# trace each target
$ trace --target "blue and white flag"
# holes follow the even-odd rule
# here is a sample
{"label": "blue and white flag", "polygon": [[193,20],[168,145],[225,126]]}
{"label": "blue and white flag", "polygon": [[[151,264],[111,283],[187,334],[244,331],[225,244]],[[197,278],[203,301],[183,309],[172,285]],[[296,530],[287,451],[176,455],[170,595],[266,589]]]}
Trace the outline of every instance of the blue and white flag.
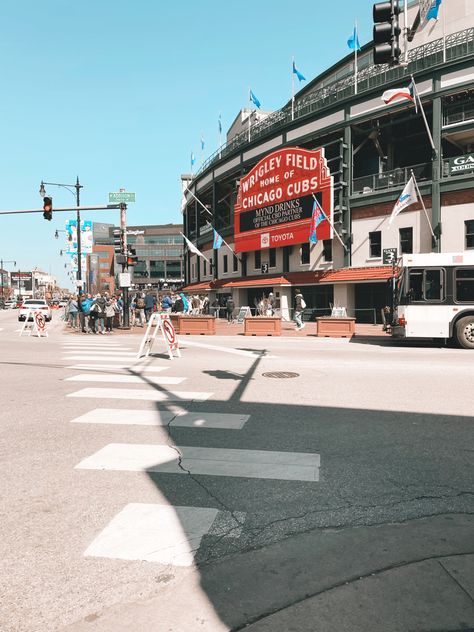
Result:
{"label": "blue and white flag", "polygon": [[205,144],[203,136],[201,134],[201,150],[204,151]]}
{"label": "blue and white flag", "polygon": [[316,244],[318,240],[317,235],[317,228],[321,222],[325,220],[326,216],[321,206],[315,197],[314,201],[311,220],[309,238],[309,242]]}
{"label": "blue and white flag", "polygon": [[261,103],[258,98],[254,95],[253,91],[250,88],[250,95],[249,97],[251,102],[253,102],[256,107],[259,108],[261,107]]}
{"label": "blue and white flag", "polygon": [[347,41],[348,46],[351,50],[355,50],[360,51],[360,45],[356,26],[354,26],[353,34],[351,36]]}
{"label": "blue and white flag", "polygon": [[433,19],[438,20],[438,16],[439,8],[441,4],[442,0],[433,0],[427,13],[426,18],[427,21],[431,19]]}
{"label": "blue and white flag", "polygon": [[394,218],[403,210],[409,206],[416,203],[418,201],[415,182],[413,176],[411,176],[396,203],[394,207],[388,223],[390,226]]}
{"label": "blue and white flag", "polygon": [[218,232],[214,229],[213,230],[214,236],[213,245],[213,249],[218,249],[222,246],[223,240],[223,239]]}
{"label": "blue and white flag", "polygon": [[305,81],[306,79],[304,75],[297,69],[294,60],[293,62],[293,73],[296,74],[297,77],[299,81]]}
{"label": "blue and white flag", "polygon": [[193,152],[191,152],[190,163],[191,161],[191,167],[193,167],[195,163],[195,157]]}
{"label": "blue and white flag", "polygon": [[222,129],[221,114],[219,114],[218,121],[218,127],[220,135],[222,133]]}

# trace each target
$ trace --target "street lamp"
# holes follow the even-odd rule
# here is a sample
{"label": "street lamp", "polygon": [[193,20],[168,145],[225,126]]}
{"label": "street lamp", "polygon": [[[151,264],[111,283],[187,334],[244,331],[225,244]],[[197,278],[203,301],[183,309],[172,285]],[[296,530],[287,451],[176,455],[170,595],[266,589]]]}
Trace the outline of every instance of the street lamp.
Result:
{"label": "street lamp", "polygon": [[16,261],[10,260],[5,260],[1,259],[0,261],[0,265],[1,287],[1,303],[3,308],[4,302],[4,272],[3,265],[9,263],[13,263],[14,267],[16,267]]}
{"label": "street lamp", "polygon": [[[41,181],[39,192],[40,196],[44,198],[46,194],[45,185],[62,187],[66,189],[76,196],[77,214],[77,254],[78,260],[77,281],[80,282],[78,289],[78,293],[80,294],[82,290],[82,275],[81,254],[82,256],[81,247],[81,222],[79,206],[80,208],[80,189],[83,188],[79,181],[78,175],[77,177],[75,185],[59,183],[53,183]],[[57,230],[54,237],[59,238],[59,232],[68,232],[66,231],[61,231]],[[75,188],[75,192],[71,190]]]}

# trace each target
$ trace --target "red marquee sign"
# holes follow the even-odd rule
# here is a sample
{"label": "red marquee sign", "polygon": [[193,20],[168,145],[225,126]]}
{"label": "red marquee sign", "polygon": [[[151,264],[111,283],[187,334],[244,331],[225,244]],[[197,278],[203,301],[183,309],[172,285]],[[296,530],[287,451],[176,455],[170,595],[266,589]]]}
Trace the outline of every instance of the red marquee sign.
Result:
{"label": "red marquee sign", "polygon": [[317,227],[317,240],[332,239],[333,205],[333,180],[326,162],[323,148],[312,151],[294,147],[276,151],[266,156],[241,180],[234,212],[234,247],[236,252],[258,250],[308,242],[315,195],[325,214],[332,221],[324,220]]}

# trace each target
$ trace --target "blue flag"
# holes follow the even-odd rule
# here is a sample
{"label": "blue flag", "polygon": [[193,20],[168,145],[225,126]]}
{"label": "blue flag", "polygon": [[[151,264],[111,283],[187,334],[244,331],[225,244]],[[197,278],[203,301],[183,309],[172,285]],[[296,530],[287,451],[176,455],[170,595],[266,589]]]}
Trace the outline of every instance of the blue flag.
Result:
{"label": "blue flag", "polygon": [[218,249],[222,246],[223,240],[223,239],[215,229],[213,229],[214,237],[213,245],[213,249]]}
{"label": "blue flag", "polygon": [[316,244],[318,240],[317,235],[317,228],[322,221],[326,219],[324,212],[316,198],[313,205],[311,222],[310,226],[309,241],[312,243]]}
{"label": "blue flag", "polygon": [[218,124],[219,133],[222,133],[222,127],[221,116],[219,113]]}
{"label": "blue flag", "polygon": [[299,81],[305,81],[306,79],[302,73],[297,70],[294,60],[293,62],[293,73],[296,74],[297,77]]}
{"label": "blue flag", "polygon": [[360,45],[358,37],[357,29],[358,28],[354,27],[353,33],[349,39],[347,41],[348,46],[351,50],[355,50],[359,51],[360,49]]}
{"label": "blue flag", "polygon": [[195,163],[195,157],[193,152],[191,152],[191,168]]}
{"label": "blue flag", "polygon": [[252,91],[251,89],[250,92],[250,101],[254,103],[257,108],[259,108],[261,107],[261,103],[257,97],[256,97]]}
{"label": "blue flag", "polygon": [[202,135],[201,137],[201,150],[204,151],[205,143]]}
{"label": "blue flag", "polygon": [[441,4],[442,0],[433,0],[428,11],[426,18],[428,20],[433,19],[438,20],[438,16],[439,8]]}

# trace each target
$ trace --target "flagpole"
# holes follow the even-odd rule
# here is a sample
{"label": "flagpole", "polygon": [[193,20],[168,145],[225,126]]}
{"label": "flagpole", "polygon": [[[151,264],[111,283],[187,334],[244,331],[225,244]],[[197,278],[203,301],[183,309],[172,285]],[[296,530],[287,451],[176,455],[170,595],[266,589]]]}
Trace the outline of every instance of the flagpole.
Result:
{"label": "flagpole", "polygon": [[426,129],[430,142],[433,151],[435,155],[437,154],[432,135],[426,117],[425,113],[418,91],[416,84],[412,75],[411,76],[411,80],[413,84],[414,89],[415,97],[418,101]]}
{"label": "flagpole", "polygon": [[404,0],[404,56],[404,62],[407,66],[408,62],[408,30],[409,32],[408,25],[408,0]]}
{"label": "flagpole", "polygon": [[312,195],[314,199],[317,203],[325,218],[326,218],[332,229],[337,238],[345,250],[347,252],[348,252],[348,248],[347,247],[344,243],[342,239],[335,229],[334,225],[330,219],[326,214],[324,210],[317,199],[314,193],[312,193]]}
{"label": "flagpole", "polygon": [[294,65],[295,61],[294,60],[294,55],[292,58],[292,87],[291,116],[292,122],[294,119],[294,102],[295,98],[294,77],[295,74],[294,69]]}
{"label": "flagpole", "polygon": [[358,45],[357,47],[358,40],[357,19],[355,22],[355,32],[354,53],[355,53],[354,60],[354,77],[355,93],[357,96],[358,90],[357,82],[358,80],[358,66],[357,51]]}
{"label": "flagpole", "polygon": [[248,142],[250,142],[251,134],[251,125],[250,121],[251,115],[251,89],[249,86],[249,107],[248,126]]}
{"label": "flagpole", "polygon": [[424,212],[431,232],[432,236],[435,240],[437,239],[435,234],[425,206],[424,201],[418,186],[413,170],[411,170],[411,176],[414,182],[416,190],[418,194]]}
{"label": "flagpole", "polygon": [[221,117],[221,113],[219,113],[219,159],[221,156],[222,138],[222,128]]}

